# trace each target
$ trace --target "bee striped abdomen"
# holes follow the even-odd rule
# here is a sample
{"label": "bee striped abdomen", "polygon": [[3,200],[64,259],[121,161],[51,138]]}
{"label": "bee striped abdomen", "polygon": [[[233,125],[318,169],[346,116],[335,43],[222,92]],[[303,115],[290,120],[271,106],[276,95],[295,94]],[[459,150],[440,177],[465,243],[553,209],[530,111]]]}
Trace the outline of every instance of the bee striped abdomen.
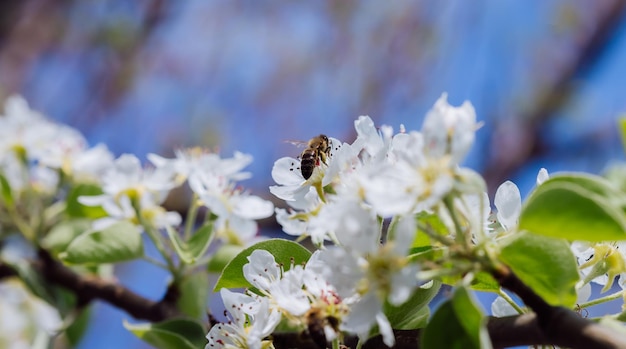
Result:
{"label": "bee striped abdomen", "polygon": [[311,177],[316,166],[319,166],[322,162],[326,163],[326,158],[329,156],[331,147],[329,138],[322,134],[310,140],[306,149],[301,153],[301,163],[300,167],[303,178],[308,179]]}
{"label": "bee striped abdomen", "polygon": [[316,155],[315,150],[311,149],[306,149],[301,156],[301,167],[300,165],[302,175],[306,179],[310,178],[316,165],[317,156]]}

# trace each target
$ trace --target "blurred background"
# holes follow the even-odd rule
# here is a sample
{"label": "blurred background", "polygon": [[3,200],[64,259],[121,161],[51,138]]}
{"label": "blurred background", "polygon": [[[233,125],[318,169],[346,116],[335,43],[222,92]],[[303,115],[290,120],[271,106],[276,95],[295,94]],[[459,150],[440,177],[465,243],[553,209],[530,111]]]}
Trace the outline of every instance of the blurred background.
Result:
{"label": "blurred background", "polygon": [[[254,155],[253,178],[241,184],[269,200],[270,171],[274,161],[283,156],[296,156],[301,151],[284,140],[307,140],[321,132],[351,143],[355,136],[352,122],[360,115],[370,115],[377,125],[406,126],[407,130],[420,129],[424,115],[445,90],[453,106],[470,99],[484,125],[465,164],[486,175],[491,193],[507,178],[518,184],[524,196],[534,184],[536,173],[543,166],[549,171],[578,170],[599,173],[612,161],[624,159],[615,120],[626,112],[626,2],[617,0],[477,1],[296,1],[150,1],[4,0],[0,2],[0,100],[13,93],[23,94],[34,109],[79,129],[93,145],[103,142],[116,154],[135,153],[143,160],[150,151],[169,157],[175,148],[204,145],[229,157],[236,150]],[[147,348],[122,328],[121,320],[131,317],[104,304],[97,304],[81,348]],[[139,293],[156,299],[162,295],[165,275],[139,262],[119,267],[119,279]]]}

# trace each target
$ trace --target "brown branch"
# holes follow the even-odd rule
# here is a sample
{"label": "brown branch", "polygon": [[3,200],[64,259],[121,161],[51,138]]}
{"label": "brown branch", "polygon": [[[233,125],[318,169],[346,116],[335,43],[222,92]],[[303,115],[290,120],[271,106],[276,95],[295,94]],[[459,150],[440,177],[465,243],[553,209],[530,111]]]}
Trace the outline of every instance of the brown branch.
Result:
{"label": "brown branch", "polygon": [[[492,275],[498,280],[501,286],[514,292],[536,313],[531,313],[501,318],[489,317],[487,323],[487,330],[494,348],[502,348],[516,346],[545,345],[554,345],[576,349],[580,348],[609,349],[626,348],[626,337],[612,329],[583,318],[572,310],[562,307],[551,306],[518,278],[507,266],[492,271]],[[319,348],[309,336],[296,333],[275,333],[272,337],[276,349],[297,347],[311,349]],[[419,348],[421,330],[394,330],[396,341],[395,349]],[[372,338],[363,345],[363,349],[386,348],[380,335]],[[353,336],[344,337],[344,342],[348,347],[355,348],[358,339]]]}
{"label": "brown branch", "polygon": [[[551,306],[518,278],[508,267],[503,266],[492,271],[492,275],[496,278],[501,286],[517,294],[527,306],[533,310],[536,314],[528,314],[513,318],[505,318],[499,322],[497,326],[511,325],[519,329],[526,328],[529,334],[533,334],[536,344],[550,344],[572,348],[590,348],[605,349],[626,348],[626,336],[619,333],[607,327],[583,318],[573,311],[563,307]],[[502,337],[503,333],[498,333],[498,328],[489,331],[490,335],[499,341],[504,341],[506,345],[521,345],[514,341],[524,341],[527,339],[519,336],[515,331],[506,334],[507,339]]]}
{"label": "brown branch", "polygon": [[[162,299],[158,301],[154,301],[137,294],[120,284],[93,276],[81,275],[51,257],[47,251],[40,250],[37,259],[31,262],[32,266],[45,280],[51,284],[63,287],[75,294],[78,300],[78,306],[84,306],[94,300],[101,300],[123,310],[135,318],[152,322],[159,322],[176,316],[180,314],[176,307],[176,302],[180,295],[176,285],[170,285]],[[0,262],[0,279],[18,275],[17,271],[9,265]]]}
{"label": "brown branch", "polygon": [[[488,317],[487,328],[493,348],[502,348],[518,346],[545,345],[555,345],[572,348],[624,348],[624,338],[602,326],[594,324],[579,317],[573,312],[566,310],[554,321],[564,320],[565,322],[557,332],[546,334],[535,313],[500,318]],[[320,349],[313,340],[306,336],[298,333],[276,333],[272,335],[273,343],[276,349],[296,348],[307,349]],[[394,330],[396,341],[395,349],[412,349],[419,348],[420,338],[422,330]],[[363,345],[362,349],[388,348],[382,341],[382,337],[378,335],[370,339]],[[356,348],[357,338],[349,335],[344,341],[346,346],[350,348]],[[580,334],[575,332],[582,329]]]}

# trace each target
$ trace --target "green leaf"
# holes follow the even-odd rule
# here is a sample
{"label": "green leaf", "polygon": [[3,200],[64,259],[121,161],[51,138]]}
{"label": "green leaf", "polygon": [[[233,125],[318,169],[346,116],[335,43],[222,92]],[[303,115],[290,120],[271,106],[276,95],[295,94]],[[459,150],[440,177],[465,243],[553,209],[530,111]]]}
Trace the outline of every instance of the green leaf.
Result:
{"label": "green leaf", "polygon": [[143,246],[141,234],[138,228],[129,222],[125,221],[121,221],[112,225],[101,231],[89,232],[83,234],[74,239],[69,245],[65,251],[58,255],[64,262],[75,264],[91,264],[114,263],[135,259],[143,255]]}
{"label": "green leaf", "polygon": [[421,338],[421,347],[426,349],[455,348],[478,348],[480,349],[492,347],[485,325],[486,319],[470,297],[467,290],[461,286],[455,292],[452,299],[444,303],[439,307],[426,327]]}
{"label": "green leaf", "polygon": [[0,174],[0,195],[6,206],[13,206],[14,202],[12,192],[12,190],[8,181],[4,175]]}
{"label": "green leaf", "polygon": [[428,319],[429,313],[428,305],[438,292],[441,286],[441,282],[433,280],[427,284],[417,289],[406,302],[398,306],[391,305],[387,301],[384,305],[383,311],[389,320],[393,329],[415,329],[424,327]]}
{"label": "green leaf", "polygon": [[243,250],[232,260],[228,264],[224,269],[215,286],[213,291],[218,291],[222,288],[244,288],[253,286],[245,279],[243,272],[243,266],[248,263],[247,257],[255,250],[259,249],[266,250],[273,255],[277,263],[282,264],[285,271],[290,269],[292,260],[295,265],[307,262],[312,253],[299,244],[292,241],[281,239],[271,239],[260,242]]}
{"label": "green leaf", "polygon": [[69,245],[73,239],[90,229],[91,225],[91,221],[87,219],[74,219],[72,220],[62,221],[51,229],[49,233],[42,239],[41,244],[44,248],[54,253],[58,253],[64,251]]}
{"label": "green leaf", "polygon": [[187,319],[175,319],[153,324],[131,324],[126,321],[123,324],[125,328],[144,341],[157,348],[162,349],[194,349],[203,348],[207,343],[206,336],[206,330],[199,322]]}
{"label": "green leaf", "polygon": [[80,310],[79,309],[80,313],[68,328],[64,332],[66,336],[71,347],[76,347],[79,343],[82,338],[88,327],[91,315],[91,307],[89,307],[84,309]]}
{"label": "green leaf", "polygon": [[521,232],[502,242],[506,245],[502,248],[500,259],[527,285],[551,305],[561,305],[572,308],[576,301],[575,285],[579,279],[577,263],[568,243],[563,239],[556,239],[533,234],[526,232]]}
{"label": "green leaf", "polygon": [[623,192],[626,192],[626,163],[616,163],[610,165],[603,174],[603,177],[607,179],[607,181],[618,188]]}
{"label": "green leaf", "polygon": [[177,302],[177,308],[184,314],[195,319],[200,319],[206,315],[207,311],[207,305],[209,290],[209,279],[205,273],[194,273],[185,277],[180,284],[180,296]]}
{"label": "green leaf", "polygon": [[623,199],[623,194],[608,182],[600,177],[583,175],[568,175],[549,179],[537,188],[530,196],[523,206],[519,221],[519,228],[538,234],[553,237],[596,242],[601,241],[610,241],[626,239],[626,217],[622,211]]}
{"label": "green leaf", "polygon": [[88,218],[95,219],[108,216],[102,207],[96,206],[87,206],[82,204],[77,200],[81,196],[94,196],[103,194],[102,188],[100,186],[93,184],[79,184],[71,189],[67,197],[66,213],[69,217],[80,218]]}
{"label": "green leaf", "polygon": [[214,235],[213,224],[210,223],[203,226],[195,232],[188,242],[183,241],[176,231],[172,229],[167,229],[168,235],[173,245],[176,252],[183,262],[190,264],[195,263],[207,250],[213,239]]}
{"label": "green leaf", "polygon": [[221,246],[213,253],[209,262],[207,266],[208,272],[213,273],[221,273],[229,262],[238,254],[244,249],[241,245],[226,244]]}
{"label": "green leaf", "polygon": [[475,277],[471,284],[471,288],[476,291],[497,292],[500,288],[499,284],[489,273],[483,272],[477,272]]}

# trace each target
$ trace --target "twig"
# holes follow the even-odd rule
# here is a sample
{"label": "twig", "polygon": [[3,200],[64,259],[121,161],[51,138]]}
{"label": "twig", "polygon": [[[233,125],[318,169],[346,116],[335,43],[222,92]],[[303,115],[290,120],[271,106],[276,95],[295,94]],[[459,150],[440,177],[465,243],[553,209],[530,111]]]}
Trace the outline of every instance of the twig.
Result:
{"label": "twig", "polygon": [[[159,322],[180,315],[176,307],[176,301],[180,296],[178,288],[174,284],[170,285],[162,299],[158,301],[154,301],[137,294],[120,284],[92,276],[81,275],[55,260],[47,251],[39,250],[38,259],[32,261],[32,267],[49,283],[60,286],[74,293],[77,297],[79,306],[84,306],[94,300],[103,300],[114,306],[123,310],[135,318],[152,322]],[[17,272],[9,265],[0,262],[0,279],[13,276],[18,276]]]}
{"label": "twig", "polygon": [[[517,294],[527,306],[531,308],[537,315],[525,314],[518,317],[509,318],[508,321],[513,321],[512,326],[518,325],[522,327],[532,325],[527,331],[531,331],[534,339],[533,344],[549,344],[572,348],[588,348],[605,349],[626,348],[626,336],[619,333],[609,328],[583,318],[573,311],[563,307],[550,305],[525,284],[505,265],[492,271],[492,274],[501,286]],[[490,336],[499,342],[504,342],[505,346],[518,345],[515,341],[528,341],[523,337],[518,337],[520,331],[511,331],[501,338],[502,333],[495,329],[489,329]],[[507,324],[505,317],[499,325]],[[519,320],[523,324],[518,324]]]}

